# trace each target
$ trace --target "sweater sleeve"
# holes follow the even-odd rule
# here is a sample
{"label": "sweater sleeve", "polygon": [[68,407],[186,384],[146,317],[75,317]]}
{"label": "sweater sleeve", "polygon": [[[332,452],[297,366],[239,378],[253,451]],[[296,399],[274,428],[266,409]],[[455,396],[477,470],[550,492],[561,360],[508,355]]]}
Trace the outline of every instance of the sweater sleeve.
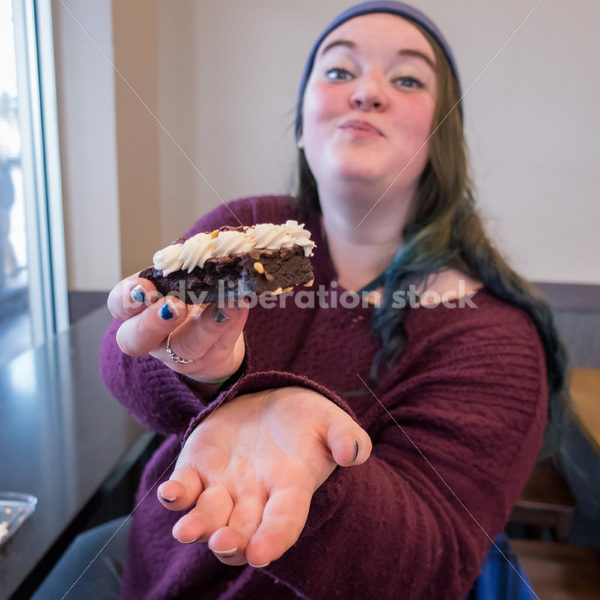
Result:
{"label": "sweater sleeve", "polygon": [[191,421],[184,437],[184,443],[193,431],[203,420],[208,418],[221,404],[238,396],[269,389],[296,386],[305,387],[321,394],[344,410],[356,421],[356,417],[348,404],[337,394],[323,385],[305,376],[279,371],[258,371],[244,375],[227,389],[221,391],[217,397],[211,402],[206,404]]}
{"label": "sweater sleeve", "polygon": [[453,326],[424,340],[420,358],[402,369],[393,385],[373,397],[373,405],[361,423],[369,432],[374,443],[371,458],[361,466],[336,470],[315,493],[306,525],[297,543],[285,555],[261,571],[294,591],[300,597],[313,600],[335,598],[355,599],[368,598],[454,599],[466,597],[495,536],[501,531],[535,461],[546,422],[547,390],[543,351],[534,326],[523,316],[518,327],[495,326]]}
{"label": "sweater sleeve", "polygon": [[[174,433],[183,436],[191,421],[207,404],[206,399],[191,390],[175,373],[159,360],[149,355],[134,357],[125,355],[116,344],[116,333],[122,321],[115,320],[108,328],[102,340],[99,358],[100,373],[108,389],[129,411],[144,426],[159,433],[168,434]],[[245,198],[221,205],[197,221],[193,227],[186,233],[186,237],[226,225],[235,226],[267,221],[276,221],[284,216],[289,209],[289,199],[278,196],[265,196],[258,198]],[[242,372],[251,372],[248,356],[250,351],[247,346]],[[226,390],[235,383],[235,379],[227,382],[222,391]]]}

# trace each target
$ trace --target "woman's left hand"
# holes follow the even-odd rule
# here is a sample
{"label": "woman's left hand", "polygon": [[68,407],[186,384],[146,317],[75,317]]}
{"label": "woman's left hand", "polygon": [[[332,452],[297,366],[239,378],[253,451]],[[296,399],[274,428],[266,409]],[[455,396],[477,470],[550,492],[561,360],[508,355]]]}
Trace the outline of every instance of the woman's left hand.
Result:
{"label": "woman's left hand", "polygon": [[158,497],[167,509],[179,511],[194,507],[174,525],[173,536],[181,542],[208,541],[209,547],[222,562],[231,565],[263,566],[280,557],[296,542],[305,525],[313,493],[329,476],[337,465],[350,466],[364,463],[369,457],[372,447],[368,434],[345,412],[319,393],[302,387],[285,387],[238,396],[220,407],[195,429],[186,442],[170,479],[158,488]]}

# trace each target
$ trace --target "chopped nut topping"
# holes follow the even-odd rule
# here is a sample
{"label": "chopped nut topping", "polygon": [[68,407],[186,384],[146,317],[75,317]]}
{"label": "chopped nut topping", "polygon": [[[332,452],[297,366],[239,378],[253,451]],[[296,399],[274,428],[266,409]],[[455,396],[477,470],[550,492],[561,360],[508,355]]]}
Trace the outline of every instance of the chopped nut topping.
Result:
{"label": "chopped nut topping", "polygon": [[312,279],[308,282],[303,284],[305,287],[311,287],[314,283],[314,278]]}
{"label": "chopped nut topping", "polygon": [[263,274],[264,272],[264,267],[261,262],[256,261],[255,263],[254,261],[253,267],[259,274]]}
{"label": "chopped nut topping", "polygon": [[265,278],[269,281],[271,281],[275,278],[272,275],[266,272],[264,272],[264,274]]}
{"label": "chopped nut topping", "polygon": [[283,291],[285,293],[293,290],[293,286],[291,286],[284,288]]}
{"label": "chopped nut topping", "polygon": [[211,234],[211,238],[215,238],[219,236],[218,235],[219,231],[217,230],[213,230]]}
{"label": "chopped nut topping", "polygon": [[282,293],[283,291],[281,287],[277,287],[272,293],[275,295],[278,295]]}

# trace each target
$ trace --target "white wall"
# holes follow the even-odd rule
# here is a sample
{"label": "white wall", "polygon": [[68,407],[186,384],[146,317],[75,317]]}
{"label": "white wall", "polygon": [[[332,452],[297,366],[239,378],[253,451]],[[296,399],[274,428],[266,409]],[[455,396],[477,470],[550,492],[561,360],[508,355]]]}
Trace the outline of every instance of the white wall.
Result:
{"label": "white wall", "polygon": [[[537,0],[454,0],[419,0],[418,4],[445,31],[455,51],[467,95],[465,99],[466,124],[481,207],[493,236],[518,270],[534,281],[600,284],[600,273],[596,257],[600,255],[600,194],[591,168],[600,162],[600,123],[596,110],[600,89],[596,63],[600,48],[596,27],[600,20],[600,4],[595,0],[580,0],[575,11],[554,0],[543,0],[521,27],[517,28]],[[158,85],[156,113],[168,134],[154,121],[148,120],[158,144],[159,232],[146,240],[122,236],[122,254],[131,243],[150,260],[153,250],[181,234],[197,217],[220,201],[248,194],[290,191],[295,151],[292,128],[297,86],[308,50],[325,24],[352,2],[337,0],[251,0],[177,0],[136,0],[139,10],[156,12],[156,74]],[[70,288],[83,290],[91,284],[79,267],[78,256],[93,256],[92,240],[77,237],[79,213],[69,204],[70,212]],[[95,99],[76,88],[72,89],[68,117],[92,113],[109,125],[111,116],[98,116]],[[103,74],[99,96],[108,97],[112,90],[97,50],[90,47],[77,59],[86,63],[90,72]],[[77,201],[94,209],[96,193],[92,188],[98,172],[78,178],[83,189],[68,183],[77,193]],[[135,45],[136,31],[114,23],[123,53],[128,39]],[[115,270],[110,263],[92,288],[110,287]],[[95,171],[115,160],[98,147]],[[67,31],[72,40],[60,42],[63,46],[76,43],[76,25],[70,24]],[[127,168],[127,155],[119,154],[119,172]],[[84,81],[75,78],[66,82],[76,86]],[[490,64],[491,60],[514,32],[513,36]],[[109,210],[102,222],[115,217]],[[111,233],[116,239],[119,222]],[[147,110],[138,101],[138,111]],[[64,68],[73,69],[72,59]]]}
{"label": "white wall", "polygon": [[83,23],[85,30],[59,1],[53,2],[53,13],[59,130],[63,181],[63,199],[67,261],[68,289],[94,290],[111,288],[121,275],[120,262],[118,184],[117,178],[114,73],[110,63],[91,40],[86,31],[92,36],[106,55],[112,60],[111,11],[110,2],[87,2],[83,0],[69,0],[68,5],[73,15]]}
{"label": "white wall", "polygon": [[[598,113],[600,82],[598,74],[600,3],[595,0],[579,0],[570,9],[556,0],[544,0],[516,33],[466,96],[467,129],[481,205],[490,220],[490,229],[515,266],[529,279],[548,282],[600,283],[600,234],[600,191],[596,174],[600,160],[600,120]],[[460,3],[463,22],[453,21],[449,30],[456,47],[466,87],[472,82],[536,3],[532,0],[514,0],[498,2],[470,0]]]}
{"label": "white wall", "polygon": [[185,0],[179,2],[176,10],[169,2],[159,1],[159,34],[160,110],[162,122],[188,156],[190,161],[166,134],[161,137],[161,171],[164,241],[180,236],[196,217],[224,200],[250,194],[285,192],[290,190],[295,155],[292,128],[296,89],[304,58],[316,29],[310,27],[311,18],[301,3],[258,0],[250,2],[230,2]]}

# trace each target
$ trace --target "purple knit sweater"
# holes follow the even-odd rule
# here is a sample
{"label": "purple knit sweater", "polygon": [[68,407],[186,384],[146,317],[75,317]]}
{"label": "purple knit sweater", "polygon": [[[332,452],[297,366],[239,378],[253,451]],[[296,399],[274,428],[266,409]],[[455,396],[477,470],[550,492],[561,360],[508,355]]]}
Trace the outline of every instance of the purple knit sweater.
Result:
{"label": "purple knit sweater", "polygon": [[[140,422],[152,430],[170,435],[145,468],[134,513],[122,599],[293,599],[463,599],[471,588],[493,539],[501,531],[535,461],[546,423],[547,393],[544,354],[536,329],[525,313],[482,290],[472,296],[477,308],[450,309],[442,305],[412,309],[406,320],[408,343],[398,362],[382,375],[372,393],[364,386],[377,345],[371,334],[372,306],[351,308],[300,308],[292,301],[284,308],[252,307],[246,327],[245,375],[223,388],[218,397],[207,403],[182,383],[176,374],[151,356],[133,358],[122,354],[114,340],[119,321],[109,326],[101,346],[100,367],[107,386]],[[182,544],[173,539],[170,530],[181,514],[168,511],[156,499],[156,486],[168,478],[188,428],[206,416],[219,403],[242,393],[300,384],[321,393],[349,413],[370,434],[374,447],[370,459],[360,467],[338,468],[314,494],[306,526],[296,544],[267,568],[233,567],[220,563],[204,543]],[[289,198],[273,196],[243,199],[221,206],[200,220],[188,234],[228,225],[281,222],[291,218],[305,223],[317,245],[314,256],[315,286],[330,286],[336,275],[316,213],[303,213]],[[338,297],[343,289],[334,283]]]}

